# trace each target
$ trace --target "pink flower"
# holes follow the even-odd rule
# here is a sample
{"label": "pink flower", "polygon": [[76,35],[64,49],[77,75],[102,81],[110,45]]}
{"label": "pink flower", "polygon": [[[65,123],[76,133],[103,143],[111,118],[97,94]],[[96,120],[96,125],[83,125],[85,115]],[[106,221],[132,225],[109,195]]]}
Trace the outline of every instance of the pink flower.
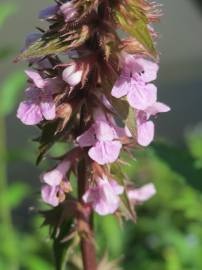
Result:
{"label": "pink flower", "polygon": [[149,184],[142,186],[144,187],[129,190],[128,193],[129,200],[134,204],[138,203],[142,203],[148,200],[153,197],[156,193],[156,189],[154,185],[151,183]]}
{"label": "pink flower", "polygon": [[74,63],[70,65],[64,69],[62,76],[63,76],[63,80],[71,86],[75,86],[81,82],[83,71],[78,69],[76,63]]}
{"label": "pink flower", "polygon": [[70,168],[71,164],[72,163],[68,160],[64,160],[57,166],[54,169],[47,172],[41,175],[41,180],[45,183],[51,186],[55,186],[59,185],[62,181],[62,180],[66,178],[66,175]]}
{"label": "pink flower", "polygon": [[97,120],[90,128],[79,137],[77,139],[77,143],[78,141],[80,147],[91,147],[88,152],[89,156],[98,163],[102,165],[109,163],[112,163],[117,160],[121,149],[122,145],[117,139],[118,139],[118,135],[115,129],[111,124],[106,121]]}
{"label": "pink flower", "polygon": [[158,102],[156,102],[151,106],[147,107],[144,111],[137,111],[136,117],[137,129],[137,141],[140,145],[144,146],[148,146],[153,140],[154,139],[155,127],[153,121],[149,120],[150,116],[154,116],[159,113],[166,112],[167,112],[171,109],[168,106],[162,103]]}
{"label": "pink flower", "polygon": [[148,83],[156,79],[158,68],[157,64],[145,59],[134,57],[136,56],[126,55],[124,67],[119,79],[116,82],[112,90],[112,96],[119,98],[125,96],[127,96],[128,101],[131,106],[132,107],[139,110],[143,110],[154,103],[157,99],[157,90],[156,86],[150,83]]}
{"label": "pink flower", "polygon": [[37,71],[27,70],[26,73],[32,82],[31,82],[30,86],[25,93],[27,98],[25,101],[21,102],[17,112],[17,116],[24,124],[29,125],[35,125],[40,123],[44,119],[49,120],[53,120],[56,116],[55,108],[55,104],[53,98],[53,94],[56,93],[61,86],[61,81],[56,78],[47,79],[43,79]]}
{"label": "pink flower", "polygon": [[41,190],[41,194],[42,200],[46,203],[55,207],[59,205],[59,200],[58,196],[59,188],[58,186],[53,186],[53,187],[48,185],[44,185]]}
{"label": "pink flower", "polygon": [[114,180],[108,180],[106,176],[102,177],[104,178],[98,178],[97,180],[97,184],[95,187],[89,188],[89,190],[84,194],[83,199],[85,203],[87,203],[91,204],[95,212],[96,212],[100,215],[105,215],[112,214],[119,208],[120,202],[119,195],[123,193],[124,189],[122,186],[118,185],[116,181]]}
{"label": "pink flower", "polygon": [[66,175],[70,168],[71,164],[72,163],[68,160],[63,160],[61,163],[52,170],[42,174],[40,178],[45,185],[42,187],[41,194],[43,201],[55,207],[65,200],[65,194],[71,191],[71,185],[69,181],[68,182],[67,177]]}
{"label": "pink flower", "polygon": [[71,186],[70,182],[66,180],[67,181],[64,181],[59,185],[56,186],[44,185],[41,190],[41,196],[43,201],[52,206],[55,207],[57,206],[65,200],[65,194],[71,191]]}
{"label": "pink flower", "polygon": [[65,22],[69,22],[73,20],[74,20],[74,19],[78,14],[78,13],[71,1],[70,1],[66,3],[64,3],[64,4],[60,6],[60,10],[61,12],[64,16]]}

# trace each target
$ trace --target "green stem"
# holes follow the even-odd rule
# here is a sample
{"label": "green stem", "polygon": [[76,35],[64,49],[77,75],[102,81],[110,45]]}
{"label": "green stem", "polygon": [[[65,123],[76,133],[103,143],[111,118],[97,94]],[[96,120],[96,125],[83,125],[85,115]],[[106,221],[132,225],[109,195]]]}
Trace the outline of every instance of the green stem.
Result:
{"label": "green stem", "polygon": [[[7,184],[7,168],[6,155],[7,151],[6,144],[6,127],[5,120],[3,116],[0,116],[0,221],[2,230],[2,234],[1,236],[3,241],[8,245],[5,246],[9,247],[9,250],[5,250],[5,254],[9,254],[9,258],[6,259],[9,263],[9,269],[12,270],[18,270],[19,268],[17,260],[15,255],[16,253],[16,248],[15,233],[12,222],[11,210],[7,198],[8,189]],[[11,253],[14,256],[10,256]]]}

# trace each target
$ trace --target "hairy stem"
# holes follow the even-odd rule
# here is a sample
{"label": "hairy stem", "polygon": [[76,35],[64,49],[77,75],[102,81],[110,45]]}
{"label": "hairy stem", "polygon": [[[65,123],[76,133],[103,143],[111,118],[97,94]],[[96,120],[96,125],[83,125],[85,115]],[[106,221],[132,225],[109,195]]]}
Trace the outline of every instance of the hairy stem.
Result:
{"label": "hairy stem", "polygon": [[[81,216],[78,218],[85,219],[85,223],[87,223],[89,228],[90,228],[91,233],[91,237],[90,238],[85,236],[82,237],[81,242],[81,250],[84,270],[95,270],[97,269],[96,264],[96,255],[95,246],[93,238],[93,216],[92,212],[84,215],[86,216]],[[79,164],[78,167],[78,189],[79,199],[81,203],[82,201],[82,197],[83,195],[86,191],[88,187],[87,176],[87,168],[86,163],[84,158]]]}

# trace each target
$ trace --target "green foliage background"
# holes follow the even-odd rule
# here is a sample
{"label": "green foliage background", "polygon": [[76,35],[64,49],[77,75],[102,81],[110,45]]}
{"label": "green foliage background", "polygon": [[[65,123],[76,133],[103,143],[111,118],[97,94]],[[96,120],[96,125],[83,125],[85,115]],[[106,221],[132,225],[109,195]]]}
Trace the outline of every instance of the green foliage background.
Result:
{"label": "green foliage background", "polygon": [[[155,183],[158,193],[152,200],[137,208],[138,216],[137,224],[126,223],[123,228],[112,216],[102,218],[96,217],[97,247],[100,258],[105,254],[112,260],[118,260],[124,270],[198,270],[202,269],[202,213],[201,209],[202,201],[202,132],[201,128],[197,128],[185,136],[184,146],[177,146],[163,141],[156,143],[146,151],[134,153],[135,159],[129,161],[129,165],[124,167],[125,171],[136,184],[141,185],[151,181]],[[54,266],[51,250],[51,243],[48,237],[48,229],[40,227],[42,221],[41,217],[32,212],[29,216],[29,229],[23,230],[16,222],[15,211],[23,207],[24,200],[31,196],[35,198],[34,204],[38,203],[29,184],[24,180],[11,183],[7,177],[7,169],[11,161],[18,158],[34,165],[34,158],[25,152],[33,152],[31,143],[30,148],[17,153],[8,151],[6,147],[6,136],[5,119],[16,107],[20,93],[23,89],[25,82],[25,78],[22,71],[17,71],[0,83],[0,270],[53,270]],[[6,19],[16,11],[16,7],[5,3],[0,5],[0,32]],[[0,62],[6,61],[7,57],[13,54],[13,48],[5,47],[0,43]],[[79,269],[75,263],[79,264],[77,255],[72,253],[72,263],[66,269]]]}

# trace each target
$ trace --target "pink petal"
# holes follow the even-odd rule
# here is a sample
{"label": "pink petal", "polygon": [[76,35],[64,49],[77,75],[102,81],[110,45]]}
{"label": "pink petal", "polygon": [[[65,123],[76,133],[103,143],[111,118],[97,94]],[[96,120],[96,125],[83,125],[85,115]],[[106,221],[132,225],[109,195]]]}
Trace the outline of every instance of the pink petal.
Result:
{"label": "pink petal", "polygon": [[126,78],[120,77],[116,82],[112,89],[112,93],[111,91],[112,96],[117,97],[115,98],[119,98],[127,95],[129,91],[130,85],[129,86],[130,79]]}
{"label": "pink petal", "polygon": [[131,89],[128,95],[127,94],[128,101],[131,106],[132,107],[139,110],[144,110],[149,106],[156,102],[157,96],[157,89],[155,85],[151,84],[141,84],[134,81],[134,82],[131,87]]}
{"label": "pink petal", "polygon": [[107,215],[112,214],[119,208],[120,201],[119,197],[114,197],[116,196],[111,195],[109,191],[106,191],[104,195],[103,193],[103,196],[108,196],[108,199],[110,199],[110,204],[106,203],[105,200],[101,200],[99,203],[93,204],[93,207],[96,212],[100,215],[103,216]]}
{"label": "pink petal", "polygon": [[99,214],[103,216],[104,215],[113,214],[118,208],[120,203],[120,199],[119,198],[114,191],[109,181],[104,180],[104,181],[100,179],[98,189],[99,187],[99,196],[98,200],[93,202],[93,207],[95,211]]}
{"label": "pink petal", "polygon": [[41,101],[40,106],[43,116],[46,120],[52,120],[56,118],[56,112],[55,103],[51,100],[48,99],[46,100]]}
{"label": "pink petal", "polygon": [[91,126],[91,127],[76,139],[76,140],[80,147],[86,147],[94,145],[96,142],[95,132],[93,126]]}
{"label": "pink petal", "polygon": [[94,147],[90,148],[89,152],[88,152],[90,157],[95,161],[101,165],[108,164],[106,163],[111,163],[115,162],[118,158],[122,146],[120,142],[118,141],[106,141],[104,142],[97,142]]}
{"label": "pink petal", "polygon": [[136,62],[142,67],[143,73],[142,71],[139,75],[142,80],[147,83],[152,81],[156,80],[157,76],[157,74],[159,67],[155,62],[150,61],[143,58],[136,58]]}
{"label": "pink petal", "polygon": [[106,112],[105,114],[101,108],[97,108],[95,109],[94,109],[93,113],[93,117],[95,121],[95,122],[100,121],[107,122],[107,118],[106,115],[107,117]]}
{"label": "pink petal", "polygon": [[30,101],[25,101],[21,102],[17,111],[17,116],[24,124],[29,125],[35,125],[40,123],[43,119],[43,118],[40,107],[38,104],[33,103]]}
{"label": "pink petal", "polygon": [[137,142],[141,145],[146,147],[147,146],[153,141],[154,137],[154,128],[155,130],[154,123],[151,121],[147,121],[137,126]]}
{"label": "pink petal", "polygon": [[100,141],[109,141],[113,140],[116,136],[116,132],[115,132],[114,128],[111,127],[107,122],[101,121],[97,121],[94,125],[95,135],[96,133],[96,138]]}
{"label": "pink petal", "polygon": [[82,70],[78,70],[76,64],[72,63],[74,64],[72,64],[66,68],[64,70],[62,76],[64,81],[70,85],[71,86],[75,86],[81,82],[82,77],[83,73]]}
{"label": "pink petal", "polygon": [[164,104],[164,103],[157,102],[155,103],[151,106],[146,109],[146,111],[149,115],[153,115],[154,116],[159,113],[162,113],[170,111],[170,107]]}
{"label": "pink petal", "polygon": [[143,186],[143,187],[131,190],[128,191],[128,196],[131,202],[133,203],[138,202],[138,203],[142,203],[148,200],[156,194],[156,190],[155,186],[151,183],[149,184]]}
{"label": "pink petal", "polygon": [[117,181],[113,180],[112,180],[108,183],[110,183],[111,187],[116,195],[121,195],[124,191],[124,187],[118,184]]}
{"label": "pink petal", "polygon": [[44,88],[46,84],[44,79],[41,77],[39,73],[33,70],[26,70],[25,72],[31,80],[32,80],[36,87],[40,88],[40,89]]}
{"label": "pink petal", "polygon": [[100,178],[96,187],[92,188],[91,188],[84,194],[83,198],[84,202],[89,203],[91,203],[93,208],[98,214],[103,215],[101,216],[106,215],[114,213],[118,208],[120,203],[120,199],[117,195],[117,189],[118,193],[121,192],[121,188],[119,185],[119,189],[118,187],[114,188],[115,184],[114,183],[114,187],[107,179],[102,179]]}
{"label": "pink petal", "polygon": [[42,187],[41,194],[43,201],[55,207],[59,205],[59,198],[57,197],[57,193],[59,190],[59,188],[57,187],[52,187],[48,185],[45,185]]}
{"label": "pink petal", "polygon": [[64,160],[57,166],[54,169],[47,172],[41,175],[41,177],[40,177],[43,182],[51,186],[56,186],[60,185],[60,184],[66,177],[66,175],[71,165],[70,161],[68,160]]}

